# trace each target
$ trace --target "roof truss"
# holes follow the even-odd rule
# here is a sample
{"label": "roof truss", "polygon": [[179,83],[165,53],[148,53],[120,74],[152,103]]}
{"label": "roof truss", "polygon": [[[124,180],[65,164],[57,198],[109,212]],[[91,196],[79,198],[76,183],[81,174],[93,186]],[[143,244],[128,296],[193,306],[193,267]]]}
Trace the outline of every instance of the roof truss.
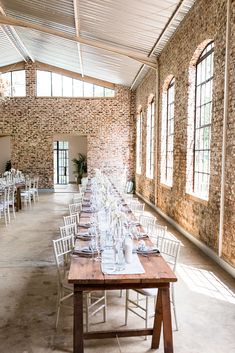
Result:
{"label": "roof truss", "polygon": [[44,33],[56,36],[75,42],[89,46],[105,50],[121,55],[126,56],[150,67],[156,69],[157,65],[156,58],[152,58],[148,57],[141,53],[134,51],[121,47],[111,45],[102,41],[92,40],[87,38],[83,38],[79,36],[72,36],[66,33],[39,25],[20,20],[7,16],[0,15],[0,24],[3,25],[17,26],[34,30],[37,30]]}

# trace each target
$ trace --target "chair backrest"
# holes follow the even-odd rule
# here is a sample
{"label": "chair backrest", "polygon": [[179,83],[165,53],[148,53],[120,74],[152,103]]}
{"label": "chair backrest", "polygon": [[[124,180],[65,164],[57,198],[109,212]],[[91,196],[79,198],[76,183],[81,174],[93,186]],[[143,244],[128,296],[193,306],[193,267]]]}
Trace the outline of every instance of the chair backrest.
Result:
{"label": "chair backrest", "polygon": [[57,269],[59,281],[61,284],[62,282],[63,277],[62,270],[64,274],[65,267],[65,263],[66,255],[71,253],[73,251],[74,245],[74,238],[72,235],[64,238],[60,238],[56,240],[53,240],[53,246],[54,254],[56,262]]}
{"label": "chair backrest", "polygon": [[63,217],[64,221],[64,225],[70,225],[76,223],[74,224],[78,224],[79,220],[79,214],[77,213],[72,215],[66,216]]}
{"label": "chair backrest", "polygon": [[79,192],[85,192],[86,188],[86,185],[83,185],[79,184]]}
{"label": "chair backrest", "polygon": [[160,250],[161,254],[170,265],[171,263],[173,271],[177,270],[176,269],[177,262],[179,257],[180,248],[181,244],[180,241],[173,240],[165,237],[159,237],[161,236],[154,238],[156,239],[155,244],[158,248]]}
{"label": "chair backrest", "polygon": [[77,203],[69,204],[69,211],[70,215],[72,215],[80,212],[82,208],[82,203],[81,202]]}
{"label": "chair backrest", "polygon": [[35,177],[34,176],[32,180],[31,178],[32,188],[37,189],[38,189],[39,178],[40,177],[36,176]]}
{"label": "chair backrest", "polygon": [[85,194],[81,193],[75,193],[77,194],[73,194],[73,203],[78,203],[83,201],[83,195]]}
{"label": "chair backrest", "polygon": [[88,177],[83,177],[81,180],[81,184],[84,186],[86,186],[88,182]]}
{"label": "chair backrest", "polygon": [[0,194],[0,201],[2,208],[5,208],[7,205],[7,203],[9,199],[9,187],[3,187],[2,189],[1,187]]}
{"label": "chair backrest", "polygon": [[139,201],[131,201],[129,207],[130,205],[131,210],[134,211],[144,211],[145,205],[144,203],[140,203]]}
{"label": "chair backrest", "polygon": [[31,188],[32,180],[29,178],[28,177],[25,181],[25,191],[28,192],[29,192],[30,188]]}
{"label": "chair backrest", "polygon": [[148,216],[141,214],[139,218],[139,221],[142,226],[147,230],[147,233],[153,232],[154,227],[156,220],[156,218],[152,216]]}
{"label": "chair backrest", "polygon": [[13,204],[14,204],[15,196],[16,189],[15,185],[11,185],[10,187],[9,185],[9,190],[8,201],[12,203]]}
{"label": "chair backrest", "polygon": [[167,230],[167,226],[163,226],[159,224],[155,224],[152,231],[152,235],[155,237],[160,237],[164,238],[166,236]]}
{"label": "chair backrest", "polygon": [[77,224],[75,223],[71,224],[63,226],[62,226],[58,229],[60,229],[60,234],[61,238],[65,238],[65,237],[73,235],[74,236],[76,235],[77,231]]}

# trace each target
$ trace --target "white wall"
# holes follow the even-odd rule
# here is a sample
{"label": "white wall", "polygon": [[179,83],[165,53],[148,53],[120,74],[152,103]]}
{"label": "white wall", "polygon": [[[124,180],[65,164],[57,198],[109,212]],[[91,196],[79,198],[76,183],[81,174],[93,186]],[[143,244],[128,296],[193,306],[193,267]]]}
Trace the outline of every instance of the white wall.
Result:
{"label": "white wall", "polygon": [[0,173],[3,173],[5,170],[5,165],[7,161],[11,159],[11,149],[10,140],[10,136],[0,136]]}
{"label": "white wall", "polygon": [[85,136],[77,136],[66,134],[60,134],[54,136],[54,141],[68,141],[69,143],[69,182],[75,182],[74,168],[72,160],[74,158],[78,158],[78,153],[81,153],[87,156],[87,137]]}

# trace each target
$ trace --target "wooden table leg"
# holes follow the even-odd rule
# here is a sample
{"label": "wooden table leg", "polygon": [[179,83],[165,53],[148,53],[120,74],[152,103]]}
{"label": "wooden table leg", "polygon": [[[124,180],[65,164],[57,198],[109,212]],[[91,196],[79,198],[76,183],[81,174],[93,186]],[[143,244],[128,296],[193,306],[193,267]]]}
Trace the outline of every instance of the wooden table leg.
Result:
{"label": "wooden table leg", "polygon": [[161,329],[163,323],[163,329],[164,349],[164,353],[173,353],[173,345],[172,328],[171,315],[170,300],[169,285],[166,287],[158,289],[158,295],[157,299],[155,315],[153,331],[152,344],[152,349],[156,349],[159,348]]}
{"label": "wooden table leg", "polygon": [[153,332],[151,348],[154,349],[160,348],[159,347],[160,339],[162,324],[163,319],[162,310],[162,297],[161,288],[159,288],[158,291],[157,300],[156,304],[154,321],[153,328]]}
{"label": "wooden table leg", "polygon": [[21,203],[21,192],[20,187],[17,187],[16,192],[16,210],[17,212],[22,208]]}
{"label": "wooden table leg", "polygon": [[76,353],[83,353],[84,351],[84,347],[83,326],[83,292],[81,291],[76,291],[76,286],[75,284],[74,293],[74,321],[73,342],[73,352]]}

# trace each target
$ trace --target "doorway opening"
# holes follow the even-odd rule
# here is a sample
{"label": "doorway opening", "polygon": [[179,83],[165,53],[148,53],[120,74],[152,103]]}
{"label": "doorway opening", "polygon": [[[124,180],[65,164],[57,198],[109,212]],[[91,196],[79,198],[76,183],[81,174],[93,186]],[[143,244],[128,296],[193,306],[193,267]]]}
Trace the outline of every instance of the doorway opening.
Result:
{"label": "doorway opening", "polygon": [[69,159],[68,155],[69,147],[68,141],[54,141],[54,184],[57,185],[67,185],[69,180]]}
{"label": "doorway opening", "polygon": [[[5,172],[7,168],[7,163],[9,167],[10,166],[11,154],[11,137],[6,135],[0,135],[0,175],[4,173]],[[13,165],[12,167],[14,167]]]}
{"label": "doorway opening", "polygon": [[80,153],[87,156],[87,136],[82,135],[64,134],[56,134],[53,138],[54,167],[54,188],[55,192],[76,192],[78,188],[77,184],[77,180],[76,167],[72,161],[74,158],[78,159]]}

